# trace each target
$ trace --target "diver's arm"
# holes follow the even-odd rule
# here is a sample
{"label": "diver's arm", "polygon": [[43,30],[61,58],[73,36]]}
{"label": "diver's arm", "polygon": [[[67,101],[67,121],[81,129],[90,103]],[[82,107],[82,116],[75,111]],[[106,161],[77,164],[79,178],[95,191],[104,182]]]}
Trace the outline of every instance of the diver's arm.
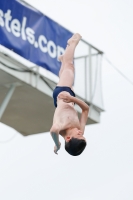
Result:
{"label": "diver's arm", "polygon": [[80,119],[80,128],[83,133],[84,133],[85,126],[87,121],[89,110],[90,109],[86,110],[82,110],[81,116]]}
{"label": "diver's arm", "polygon": [[57,125],[53,125],[50,130],[50,133],[55,144],[54,151],[55,154],[57,154],[57,152],[60,148],[61,144],[59,140],[59,126]]}
{"label": "diver's arm", "polygon": [[89,106],[83,101],[75,97],[71,96],[70,97],[71,102],[73,102],[77,104],[82,110],[83,111],[84,111],[88,112],[89,110]]}
{"label": "diver's arm", "polygon": [[72,96],[71,98],[73,102],[77,104],[78,106],[79,104],[79,106],[82,110],[82,111],[80,119],[80,128],[83,133],[84,133],[85,126],[87,121],[89,110],[89,106],[83,101],[77,98]]}
{"label": "diver's arm", "polygon": [[73,102],[77,104],[83,111],[88,111],[89,110],[89,106],[83,101],[77,98],[72,96],[67,92],[63,92],[59,94],[58,97],[59,99],[63,99],[64,102],[68,103]]}

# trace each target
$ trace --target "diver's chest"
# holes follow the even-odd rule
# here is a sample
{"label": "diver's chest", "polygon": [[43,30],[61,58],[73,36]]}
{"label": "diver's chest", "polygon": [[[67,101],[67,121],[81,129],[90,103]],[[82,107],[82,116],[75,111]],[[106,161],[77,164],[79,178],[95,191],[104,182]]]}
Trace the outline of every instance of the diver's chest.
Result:
{"label": "diver's chest", "polygon": [[73,109],[67,109],[62,112],[60,112],[60,117],[59,115],[60,121],[61,122],[63,123],[64,121],[68,123],[73,123],[77,121],[78,119],[77,112]]}
{"label": "diver's chest", "polygon": [[64,119],[65,118],[67,120],[74,120],[76,118],[77,114],[77,113],[73,107],[69,106],[70,107],[62,107],[58,108],[57,113],[58,117],[61,119],[61,118]]}

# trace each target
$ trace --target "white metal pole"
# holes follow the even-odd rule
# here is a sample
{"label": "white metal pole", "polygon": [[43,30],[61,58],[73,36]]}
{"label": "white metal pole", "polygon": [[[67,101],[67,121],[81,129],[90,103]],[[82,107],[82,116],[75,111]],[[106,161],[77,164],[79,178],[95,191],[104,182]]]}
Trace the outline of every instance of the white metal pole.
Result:
{"label": "white metal pole", "polygon": [[89,86],[90,92],[90,105],[92,102],[91,103],[92,98],[92,70],[91,66],[92,68],[91,63],[91,46],[89,46],[89,84],[90,88]]}
{"label": "white metal pole", "polygon": [[87,93],[88,89],[87,84],[87,58],[85,56],[84,60],[85,58],[85,99],[87,102]]}
{"label": "white metal pole", "polygon": [[12,84],[6,96],[5,97],[5,98],[2,103],[0,107],[0,119],[1,119],[4,112],[12,96],[16,86],[15,84]]}

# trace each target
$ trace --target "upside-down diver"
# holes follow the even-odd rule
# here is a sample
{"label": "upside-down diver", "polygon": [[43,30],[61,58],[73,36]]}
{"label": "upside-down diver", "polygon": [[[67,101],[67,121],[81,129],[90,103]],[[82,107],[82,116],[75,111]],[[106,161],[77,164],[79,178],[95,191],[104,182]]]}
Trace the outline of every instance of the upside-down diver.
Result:
{"label": "upside-down diver", "polygon": [[[83,136],[86,123],[88,117],[89,107],[86,103],[79,99],[75,97],[75,94],[73,88],[74,79],[75,71],[73,62],[75,49],[79,42],[81,38],[80,34],[76,33],[68,40],[66,49],[63,55],[60,56],[59,59],[62,62],[61,67],[59,73],[59,81],[56,87],[53,92],[54,105],[56,107],[53,119],[53,124],[50,130],[50,133],[53,139],[55,144],[54,151],[57,155],[57,151],[61,148],[61,144],[59,140],[59,135],[60,135],[64,138],[65,142],[65,150],[71,155],[76,156],[81,154],[85,148],[87,143],[85,137]],[[76,109],[75,111],[74,104],[77,104],[82,110],[81,116],[79,120],[78,115]]]}

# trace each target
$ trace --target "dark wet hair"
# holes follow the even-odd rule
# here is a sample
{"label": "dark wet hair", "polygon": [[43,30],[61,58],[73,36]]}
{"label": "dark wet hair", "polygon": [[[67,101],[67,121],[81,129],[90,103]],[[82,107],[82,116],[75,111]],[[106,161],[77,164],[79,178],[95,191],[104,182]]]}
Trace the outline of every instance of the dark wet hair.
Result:
{"label": "dark wet hair", "polygon": [[77,156],[81,154],[82,153],[86,146],[86,141],[82,139],[72,138],[71,138],[69,142],[65,142],[65,149],[69,154],[73,156]]}

